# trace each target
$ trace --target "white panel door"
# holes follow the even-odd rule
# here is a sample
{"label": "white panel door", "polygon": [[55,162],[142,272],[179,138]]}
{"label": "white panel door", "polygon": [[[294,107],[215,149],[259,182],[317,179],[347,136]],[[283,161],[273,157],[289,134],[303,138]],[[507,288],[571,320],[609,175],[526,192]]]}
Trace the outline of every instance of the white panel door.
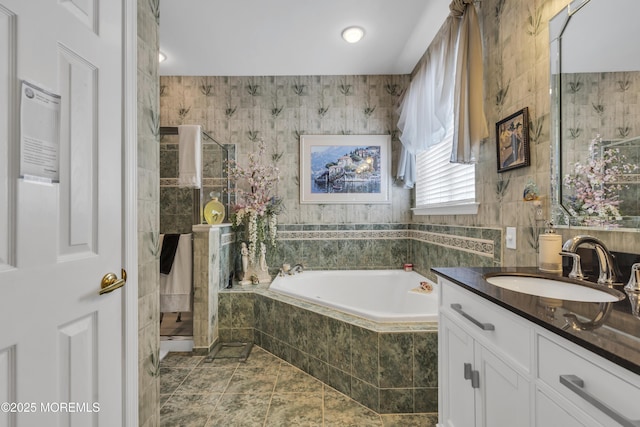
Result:
{"label": "white panel door", "polygon": [[527,427],[531,425],[530,402],[530,381],[521,375],[511,366],[507,364],[486,348],[476,342],[475,351],[476,360],[475,367],[480,373],[479,390],[476,396],[478,400],[476,405],[477,417],[481,421],[477,425],[487,427]]}
{"label": "white panel door", "polygon": [[471,427],[475,426],[476,407],[475,400],[476,393],[469,378],[465,378],[465,365],[472,369],[474,365],[474,341],[472,337],[459,327],[445,315],[441,314],[439,321],[439,387],[442,398],[439,402],[439,419],[440,425],[448,427]]}
{"label": "white panel door", "polygon": [[[10,403],[0,410],[0,426],[123,426],[123,289],[99,295],[101,278],[112,271],[120,278],[123,264],[123,205],[122,201],[123,105],[123,0],[0,0],[0,401]],[[60,96],[59,133],[59,183],[41,183],[20,178],[20,100],[22,79]]]}

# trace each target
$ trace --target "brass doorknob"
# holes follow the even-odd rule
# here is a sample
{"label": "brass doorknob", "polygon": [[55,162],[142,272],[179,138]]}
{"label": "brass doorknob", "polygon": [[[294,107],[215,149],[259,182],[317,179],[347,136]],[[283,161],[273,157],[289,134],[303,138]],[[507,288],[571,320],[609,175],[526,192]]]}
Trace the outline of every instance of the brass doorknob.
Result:
{"label": "brass doorknob", "polygon": [[101,283],[101,288],[99,292],[100,295],[111,292],[121,287],[126,283],[127,275],[126,270],[122,269],[122,278],[120,279],[117,278],[116,274],[112,273],[108,273],[102,278]]}

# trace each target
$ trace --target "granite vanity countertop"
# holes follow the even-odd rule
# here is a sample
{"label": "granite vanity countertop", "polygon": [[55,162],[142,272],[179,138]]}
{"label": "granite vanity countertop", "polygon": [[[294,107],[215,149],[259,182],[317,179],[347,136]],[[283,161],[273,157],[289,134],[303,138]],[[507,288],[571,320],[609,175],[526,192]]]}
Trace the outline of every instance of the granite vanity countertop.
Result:
{"label": "granite vanity countertop", "polygon": [[[484,275],[491,273],[511,273],[532,274],[552,278],[558,278],[558,276],[544,273],[533,267],[516,267],[512,268],[488,267],[481,268],[457,267],[446,268],[431,268],[434,273],[500,306],[621,366],[640,375],[640,319],[631,313],[631,304],[626,294],[623,300],[611,303],[612,309],[602,325],[592,330],[578,330],[567,326],[567,321],[564,314],[573,313],[582,321],[589,321],[595,317],[601,308],[599,303],[566,301],[535,296],[512,291],[492,285],[484,279]],[[616,286],[616,290],[624,292],[621,286]]]}

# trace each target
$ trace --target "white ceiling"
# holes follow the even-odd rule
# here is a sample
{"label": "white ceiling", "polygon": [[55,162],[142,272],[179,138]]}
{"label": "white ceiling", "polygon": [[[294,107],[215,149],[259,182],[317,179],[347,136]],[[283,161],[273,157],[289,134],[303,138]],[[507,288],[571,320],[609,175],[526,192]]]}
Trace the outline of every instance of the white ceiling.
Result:
{"label": "white ceiling", "polygon": [[[160,64],[160,75],[243,76],[280,75],[354,75],[407,74],[411,72],[448,15],[450,0],[160,0],[160,50],[167,55],[167,60]],[[348,44],[339,36],[342,30],[351,24],[365,28],[365,37],[358,44]]]}

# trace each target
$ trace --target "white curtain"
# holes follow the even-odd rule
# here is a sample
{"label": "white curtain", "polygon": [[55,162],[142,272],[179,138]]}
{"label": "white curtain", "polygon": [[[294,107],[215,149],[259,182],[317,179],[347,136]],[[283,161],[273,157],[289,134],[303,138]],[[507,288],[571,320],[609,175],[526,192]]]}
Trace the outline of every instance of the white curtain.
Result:
{"label": "white curtain", "polygon": [[400,155],[397,173],[397,177],[403,180],[405,188],[413,188],[415,181],[415,154],[419,151],[441,142],[451,121],[453,106],[455,55],[455,48],[457,33],[457,26],[453,25],[455,18],[449,17],[439,31],[427,52],[426,56],[412,80],[404,95],[398,111],[399,115],[398,127],[401,132],[402,151]]}
{"label": "white curtain", "polygon": [[[403,181],[406,188],[413,188],[415,181],[415,154],[442,141],[447,129],[454,121],[454,149],[451,162],[466,163],[477,160],[472,151],[478,147],[481,139],[488,135],[483,109],[482,80],[482,55],[480,33],[477,16],[471,0],[454,0],[450,6],[451,13],[432,42],[423,61],[404,95],[398,111],[399,115],[398,127],[401,132],[400,140],[402,145],[396,176]],[[474,113],[479,109],[474,106],[472,117],[469,117],[469,105],[478,103],[481,119]],[[484,135],[479,125],[480,121],[484,127]],[[456,138],[460,138],[463,144],[456,143]],[[464,152],[466,146],[472,147]],[[470,126],[473,132],[467,131]],[[478,139],[477,134],[483,134]]]}
{"label": "white curtain", "polygon": [[483,107],[483,73],[482,42],[480,28],[475,8],[472,0],[453,0],[450,6],[451,14],[458,17],[459,24],[457,48],[457,57],[455,78],[453,146],[450,161],[454,163],[477,163],[481,140],[488,136],[488,130]]}

